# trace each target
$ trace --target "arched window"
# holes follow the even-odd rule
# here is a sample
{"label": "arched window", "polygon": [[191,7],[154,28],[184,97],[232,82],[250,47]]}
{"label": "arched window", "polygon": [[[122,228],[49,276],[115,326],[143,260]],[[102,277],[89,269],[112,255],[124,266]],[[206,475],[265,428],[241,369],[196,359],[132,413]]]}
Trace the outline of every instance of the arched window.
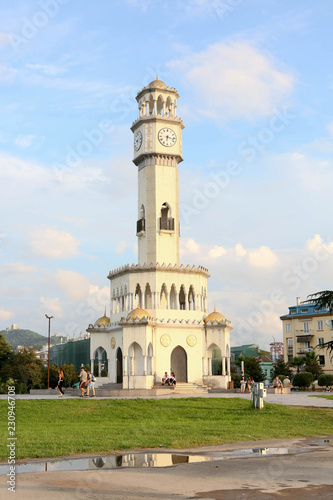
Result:
{"label": "arched window", "polygon": [[195,310],[195,297],[194,288],[192,284],[189,289],[188,299],[189,305],[189,310]]}
{"label": "arched window", "polygon": [[161,231],[162,230],[166,230],[173,231],[174,229],[174,218],[171,217],[171,210],[170,206],[167,202],[163,202],[161,209],[160,226]]}
{"label": "arched window", "polygon": [[145,302],[144,307],[148,309],[151,309],[152,307],[152,294],[151,289],[149,284],[147,282],[145,290]]}
{"label": "arched window", "polygon": [[154,108],[154,102],[153,97],[154,96],[150,95],[149,102],[149,114],[153,114]]}
{"label": "arched window", "polygon": [[139,216],[139,220],[137,222],[137,235],[144,231],[145,231],[145,208],[143,204],[142,203],[140,210]]}
{"label": "arched window", "polygon": [[173,284],[170,291],[170,309],[178,309],[177,293],[176,286],[177,285]]}
{"label": "arched window", "polygon": [[135,292],[135,300],[137,304],[135,307],[142,307],[142,293],[141,288],[139,284],[137,284]]}
{"label": "arched window", "polygon": [[185,291],[185,286],[183,285],[182,284],[180,289],[179,296],[179,306],[180,310],[184,310],[186,309],[185,300],[186,302]]}
{"label": "arched window", "polygon": [[164,283],[161,288],[160,297],[160,308],[163,309],[167,309],[167,288],[165,283]]}
{"label": "arched window", "polygon": [[164,109],[163,108],[163,99],[161,95],[158,97],[157,104],[157,112],[158,114],[163,116]]}
{"label": "arched window", "polygon": [[166,103],[166,109],[165,114],[166,112],[166,116],[170,117],[171,113],[171,101],[170,97],[168,97]]}

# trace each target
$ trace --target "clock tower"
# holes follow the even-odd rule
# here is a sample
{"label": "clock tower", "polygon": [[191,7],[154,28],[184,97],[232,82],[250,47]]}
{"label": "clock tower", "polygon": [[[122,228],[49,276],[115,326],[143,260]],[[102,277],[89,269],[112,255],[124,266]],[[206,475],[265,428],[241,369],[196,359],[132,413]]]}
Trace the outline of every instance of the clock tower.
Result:
{"label": "clock tower", "polygon": [[182,131],[184,127],[182,120],[177,117],[177,101],[179,94],[175,89],[169,87],[158,78],[158,74],[156,79],[138,93],[136,99],[138,103],[139,115],[131,128],[134,135],[134,163],[138,168],[138,215],[137,226],[139,265],[162,263],[179,265],[179,237],[180,233],[179,214],[179,196],[178,165],[182,160]]}

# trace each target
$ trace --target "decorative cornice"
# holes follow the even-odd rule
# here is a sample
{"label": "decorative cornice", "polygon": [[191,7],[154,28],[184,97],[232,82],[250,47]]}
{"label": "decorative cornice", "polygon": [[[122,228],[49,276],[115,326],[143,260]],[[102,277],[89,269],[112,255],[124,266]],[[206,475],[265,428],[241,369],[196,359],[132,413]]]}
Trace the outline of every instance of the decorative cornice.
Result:
{"label": "decorative cornice", "polygon": [[152,271],[156,272],[157,271],[182,273],[187,274],[196,274],[203,275],[208,278],[210,275],[208,269],[201,266],[197,266],[193,265],[191,268],[188,264],[187,266],[174,264],[176,265],[169,264],[168,267],[164,262],[161,266],[159,263],[150,263],[150,266],[145,263],[143,265],[135,264],[130,265],[128,264],[110,271],[107,279],[112,279],[113,277],[118,276],[129,273],[140,273]]}
{"label": "decorative cornice", "polygon": [[170,122],[172,122],[180,125],[182,130],[185,128],[184,124],[181,118],[180,118],[176,116],[170,116],[158,114],[151,114],[147,115],[139,116],[132,124],[131,129],[133,133],[137,127],[138,122],[146,122],[144,123],[154,122],[158,120],[160,122],[164,122],[170,126]]}
{"label": "decorative cornice", "polygon": [[139,171],[147,166],[153,166],[157,164],[164,166],[176,167],[184,159],[179,155],[164,155],[153,153],[144,153],[139,156],[132,161],[138,166]]}
{"label": "decorative cornice", "polygon": [[161,92],[174,95],[179,99],[179,95],[177,90],[173,87],[170,88],[161,82],[159,85],[156,81],[154,86],[147,86],[142,88],[138,93],[135,99],[139,102],[140,99],[147,93],[157,92]]}

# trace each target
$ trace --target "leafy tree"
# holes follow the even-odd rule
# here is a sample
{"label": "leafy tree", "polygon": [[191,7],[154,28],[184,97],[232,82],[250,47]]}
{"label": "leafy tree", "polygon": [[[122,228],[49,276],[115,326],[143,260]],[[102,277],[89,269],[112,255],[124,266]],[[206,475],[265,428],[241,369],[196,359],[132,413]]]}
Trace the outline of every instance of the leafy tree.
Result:
{"label": "leafy tree", "polygon": [[318,378],[318,385],[322,387],[325,386],[329,386],[333,385],[333,374],[320,374]]}
{"label": "leafy tree", "polygon": [[255,382],[262,382],[265,380],[265,376],[260,364],[260,362],[257,358],[253,357],[247,357],[244,361],[244,367],[245,377],[248,378],[250,377],[248,376],[252,376]]}
{"label": "leafy tree", "polygon": [[[325,290],[327,291],[322,291],[312,294],[308,295],[307,300],[303,303],[314,303],[317,308],[327,307],[331,315],[333,312],[333,291]],[[333,360],[333,340],[332,340],[320,345],[320,348],[326,348],[330,355]]]}
{"label": "leafy tree", "polygon": [[24,383],[28,391],[32,388],[39,387],[42,381],[42,368],[43,364],[41,360],[37,358],[36,353],[34,349],[26,347],[14,354],[13,367],[13,377],[16,382],[20,383]]}
{"label": "leafy tree", "polygon": [[292,375],[292,371],[287,363],[284,362],[284,360],[283,356],[280,356],[277,360],[275,364],[274,362],[272,373],[272,377],[271,375],[272,380],[277,376],[288,376],[290,379]]}
{"label": "leafy tree", "polygon": [[4,381],[11,377],[12,371],[12,365],[14,353],[10,345],[2,334],[0,334],[0,380]]}
{"label": "leafy tree", "polygon": [[291,366],[296,368],[297,373],[299,373],[301,368],[302,368],[305,363],[305,358],[304,356],[300,356],[300,357],[295,356],[291,362],[290,364]]}
{"label": "leafy tree", "polygon": [[315,379],[322,373],[322,369],[319,363],[319,356],[313,351],[309,352],[307,352],[304,359],[305,363],[304,362],[306,372],[312,373]]}

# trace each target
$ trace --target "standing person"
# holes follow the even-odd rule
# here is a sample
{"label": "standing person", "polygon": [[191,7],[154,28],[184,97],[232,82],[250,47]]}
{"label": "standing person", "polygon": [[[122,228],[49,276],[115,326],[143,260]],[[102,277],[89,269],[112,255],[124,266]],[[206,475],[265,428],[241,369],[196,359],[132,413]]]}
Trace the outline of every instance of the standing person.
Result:
{"label": "standing person", "polygon": [[247,387],[250,393],[251,391],[252,393],[252,386],[254,382],[254,380],[252,376],[250,376],[247,383]]}
{"label": "standing person", "polygon": [[86,371],[85,371],[83,366],[82,365],[80,373],[78,376],[80,379],[80,384],[79,386],[81,390],[81,396],[79,397],[83,397],[86,392],[85,387],[87,379],[87,375]]}
{"label": "standing person", "polygon": [[241,378],[240,382],[241,392],[241,393],[245,393],[245,391],[247,383],[245,379],[244,374]]}
{"label": "standing person", "polygon": [[60,367],[58,370],[58,383],[56,388],[59,393],[59,397],[62,397],[64,394],[63,388],[64,376],[63,370]]}
{"label": "standing person", "polygon": [[95,385],[95,378],[93,374],[92,375],[90,370],[87,370],[87,397],[89,397],[89,393],[90,387],[92,390],[92,397],[96,397],[95,394],[94,383]]}

